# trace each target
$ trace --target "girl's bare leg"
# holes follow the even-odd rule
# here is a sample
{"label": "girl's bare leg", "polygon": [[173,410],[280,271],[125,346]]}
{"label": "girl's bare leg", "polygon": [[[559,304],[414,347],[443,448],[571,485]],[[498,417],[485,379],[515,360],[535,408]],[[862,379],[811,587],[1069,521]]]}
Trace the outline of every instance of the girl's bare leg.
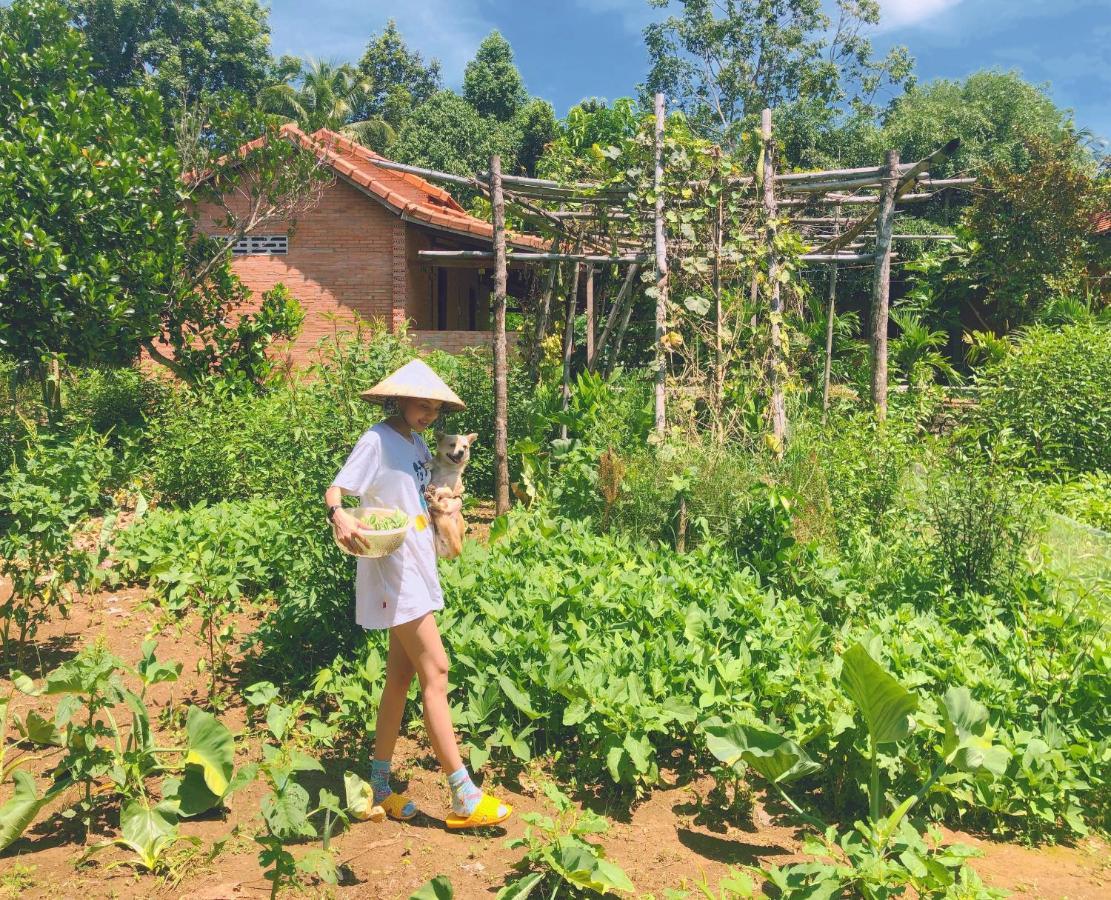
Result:
{"label": "girl's bare leg", "polygon": [[391,628],[391,639],[395,634],[415,669],[421,685],[425,724],[433,750],[445,774],[451,775],[463,766],[451,718],[447,695],[449,663],[433,614],[428,613],[415,620]]}
{"label": "girl's bare leg", "polygon": [[408,655],[392,629],[390,633],[385,684],[377,714],[374,758],[379,760],[388,761],[392,758],[402,719],[409,688],[416,671]]}

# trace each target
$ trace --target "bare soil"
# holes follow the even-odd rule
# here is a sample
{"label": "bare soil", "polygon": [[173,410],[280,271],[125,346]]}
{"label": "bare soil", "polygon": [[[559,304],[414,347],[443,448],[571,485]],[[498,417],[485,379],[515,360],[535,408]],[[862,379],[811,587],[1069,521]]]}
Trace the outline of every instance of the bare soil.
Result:
{"label": "bare soil", "polygon": [[[257,783],[233,795],[225,813],[183,823],[182,833],[199,839],[199,847],[183,844],[174,852],[176,878],[135,874],[124,850],[107,849],[77,868],[84,844],[78,824],[59,815],[76,798],[62,797],[0,859],[0,897],[55,898],[187,897],[193,900],[264,897],[269,893],[252,837],[260,828],[258,809],[265,788]],[[515,806],[516,813],[504,826],[466,834],[447,832],[443,822],[448,800],[446,781],[419,733],[401,737],[395,762],[395,777],[423,812],[411,823],[356,824],[336,839],[340,858],[350,872],[349,882],[337,887],[308,886],[307,896],[404,898],[435,875],[448,875],[458,898],[493,898],[523,851],[505,849],[506,838],[521,836],[525,827],[519,813],[548,808],[529,771],[512,778],[496,770],[487,773],[484,785]],[[612,820],[612,829],[599,839],[610,858],[626,870],[641,896],[661,897],[664,888],[696,889],[704,878],[713,889],[732,866],[798,861],[801,834],[758,800],[750,823],[722,821],[719,802],[710,798],[712,778],[679,785],[673,770],[663,765],[664,786],[631,809],[628,801],[585,801]],[[75,654],[87,642],[98,639],[131,665],[139,659],[141,642],[158,625],[159,657],[185,663],[181,681],[152,688],[149,705],[161,737],[177,740],[181,723],[158,713],[206,697],[207,675],[197,673],[197,662],[206,652],[195,629],[175,630],[137,588],[80,596],[66,619],[58,618],[42,628],[23,668],[38,675]],[[962,834],[950,835],[985,852],[973,865],[989,884],[1013,891],[1015,897],[1089,900],[1111,897],[1111,860],[1105,843],[1093,838],[1074,847],[1026,848]],[[237,765],[259,756],[259,741],[248,734],[246,710],[235,697],[220,718],[237,734],[247,733]],[[52,715],[52,699],[14,695],[12,711],[24,716],[31,707]],[[114,811],[95,824],[91,842],[115,835]],[[327,762],[331,790],[342,794],[342,762]],[[236,623],[242,634],[250,630],[261,614],[255,612]],[[41,775],[54,763],[50,758],[33,763],[28,770]],[[0,682],[0,693],[9,694],[10,685]]]}

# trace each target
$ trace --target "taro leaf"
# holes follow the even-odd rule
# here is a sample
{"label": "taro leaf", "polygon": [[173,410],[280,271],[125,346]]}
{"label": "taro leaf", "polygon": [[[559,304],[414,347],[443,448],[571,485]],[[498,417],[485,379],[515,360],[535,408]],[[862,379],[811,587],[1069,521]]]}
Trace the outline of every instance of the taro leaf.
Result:
{"label": "taro leaf", "polygon": [[61,746],[63,742],[63,737],[52,721],[47,720],[37,712],[32,710],[28,713],[26,721],[22,722],[16,717],[14,724],[21,738],[33,744],[45,746]]}
{"label": "taro leaf", "polygon": [[786,784],[810,774],[821,768],[820,764],[812,760],[798,744],[772,731],[735,723],[729,725],[707,722],[704,727],[707,737],[707,747],[715,757],[736,769],[737,763],[742,761],[767,780],[774,784]]}
{"label": "taro leaf", "polygon": [[25,771],[15,771],[12,776],[14,791],[12,796],[0,809],[0,852],[5,849],[18,838],[31,823],[39,811],[49,798],[39,796],[33,777]]}
{"label": "taro leaf", "polygon": [[231,732],[212,715],[196,707],[191,707],[188,714],[186,727],[187,735],[187,751],[184,762],[194,764],[201,767],[205,784],[212,793],[219,797],[225,796],[233,772],[234,754],[234,740]]}
{"label": "taro leaf", "polygon": [[599,857],[596,849],[591,845],[571,836],[563,835],[550,849],[554,866],[566,880],[573,885],[604,894],[610,891],[634,891],[634,886],[621,868]]}
{"label": "taro leaf", "polygon": [[120,818],[122,835],[119,842],[133,850],[139,857],[141,863],[147,870],[154,870],[162,853],[178,839],[177,818],[172,808],[165,804],[152,808],[142,801],[134,800],[123,807]]}
{"label": "taro leaf", "polygon": [[945,755],[956,767],[965,771],[973,771],[983,768],[998,776],[1004,774],[1011,754],[1004,747],[992,744],[988,723],[988,711],[984,705],[973,699],[968,689],[962,686],[950,688],[943,697],[942,709],[945,734],[943,749]]}
{"label": "taro leaf", "polygon": [[308,814],[310,799],[308,792],[296,782],[289,781],[279,795],[272,793],[263,799],[261,811],[273,834],[284,842],[302,837],[313,838],[317,836],[316,831],[308,819]]}
{"label": "taro leaf", "polygon": [[454,894],[452,886],[447,876],[438,875],[409,896],[409,900],[452,900]]}
{"label": "taro leaf", "polygon": [[181,779],[166,779],[163,784],[163,796],[165,800],[176,805],[180,815],[184,817],[195,816],[219,805],[222,797],[210,790],[207,784],[202,766],[195,764],[186,764]]}
{"label": "taro leaf", "polygon": [[333,853],[318,847],[310,850],[297,860],[296,868],[300,871],[318,878],[322,881],[329,884],[338,884],[338,873]]}
{"label": "taro leaf", "polygon": [[533,872],[510,883],[501,889],[496,896],[495,900],[525,900],[544,879],[545,874]]}
{"label": "taro leaf", "polygon": [[535,711],[528,695],[520,689],[504,674],[499,674],[498,682],[502,690],[517,709],[524,713],[531,720],[539,719],[541,714]]}
{"label": "taro leaf", "polygon": [[362,821],[372,818],[375,808],[373,797],[373,789],[371,785],[353,772],[348,771],[344,773],[345,797],[346,808],[353,818]]}
{"label": "taro leaf", "polygon": [[841,683],[844,690],[861,711],[869,734],[876,744],[892,743],[908,737],[912,724],[910,717],[917,708],[917,698],[900,685],[895,679],[874,661],[861,644],[857,643],[842,655]]}

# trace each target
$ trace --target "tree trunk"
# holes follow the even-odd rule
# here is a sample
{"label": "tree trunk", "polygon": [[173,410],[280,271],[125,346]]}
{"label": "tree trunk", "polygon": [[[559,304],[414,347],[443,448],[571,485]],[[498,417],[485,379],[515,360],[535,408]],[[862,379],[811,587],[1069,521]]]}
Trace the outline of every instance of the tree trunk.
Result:
{"label": "tree trunk", "polygon": [[664,106],[664,95],[658,92],[655,96],[655,166],[654,170],[655,216],[656,312],[655,345],[656,369],[655,398],[655,434],[662,439],[666,432],[666,368],[667,362],[663,341],[665,333],[668,284],[668,271],[664,222],[663,148],[665,123]]}
{"label": "tree trunk", "polygon": [[888,387],[888,336],[891,246],[894,220],[895,196],[899,181],[899,152],[894,150],[888,150],[877,225],[876,250],[872,296],[872,336],[871,347],[872,369],[872,399],[877,418],[881,421],[886,420]]}
{"label": "tree trunk", "polygon": [[778,276],[780,264],[775,242],[777,231],[776,221],[777,211],[774,182],[775,162],[770,109],[765,109],[762,113],[764,206],[767,222],[768,281],[770,286],[769,301],[770,344],[768,364],[768,377],[770,392],[770,414],[775,453],[781,457],[785,449],[786,431],[786,417],[783,382],[782,327],[782,303]]}
{"label": "tree trunk", "polygon": [[507,271],[505,211],[501,179],[500,156],[495,154],[490,159],[490,184],[493,207],[493,237],[495,257],[494,326],[494,364],[495,412],[494,433],[495,481],[494,488],[496,514],[501,515],[508,513],[510,502],[507,439],[507,354],[506,337]]}
{"label": "tree trunk", "polygon": [[[723,234],[723,208],[722,195],[719,191],[713,233],[713,277],[715,340],[714,348],[715,352],[713,398],[715,415],[720,425],[724,391],[724,364],[723,341],[721,265]],[[720,155],[720,148],[715,148],[715,175],[721,188]],[[723,436],[719,431],[719,439]]]}

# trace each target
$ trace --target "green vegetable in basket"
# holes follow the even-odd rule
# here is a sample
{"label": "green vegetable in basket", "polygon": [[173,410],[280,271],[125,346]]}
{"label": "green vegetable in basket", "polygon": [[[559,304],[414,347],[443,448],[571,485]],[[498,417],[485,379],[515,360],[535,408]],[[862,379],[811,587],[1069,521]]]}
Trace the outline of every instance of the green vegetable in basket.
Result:
{"label": "green vegetable in basket", "polygon": [[355,515],[363,529],[374,531],[390,531],[405,527],[408,523],[409,517],[403,511],[397,510],[391,513],[385,514],[370,512],[365,512]]}

